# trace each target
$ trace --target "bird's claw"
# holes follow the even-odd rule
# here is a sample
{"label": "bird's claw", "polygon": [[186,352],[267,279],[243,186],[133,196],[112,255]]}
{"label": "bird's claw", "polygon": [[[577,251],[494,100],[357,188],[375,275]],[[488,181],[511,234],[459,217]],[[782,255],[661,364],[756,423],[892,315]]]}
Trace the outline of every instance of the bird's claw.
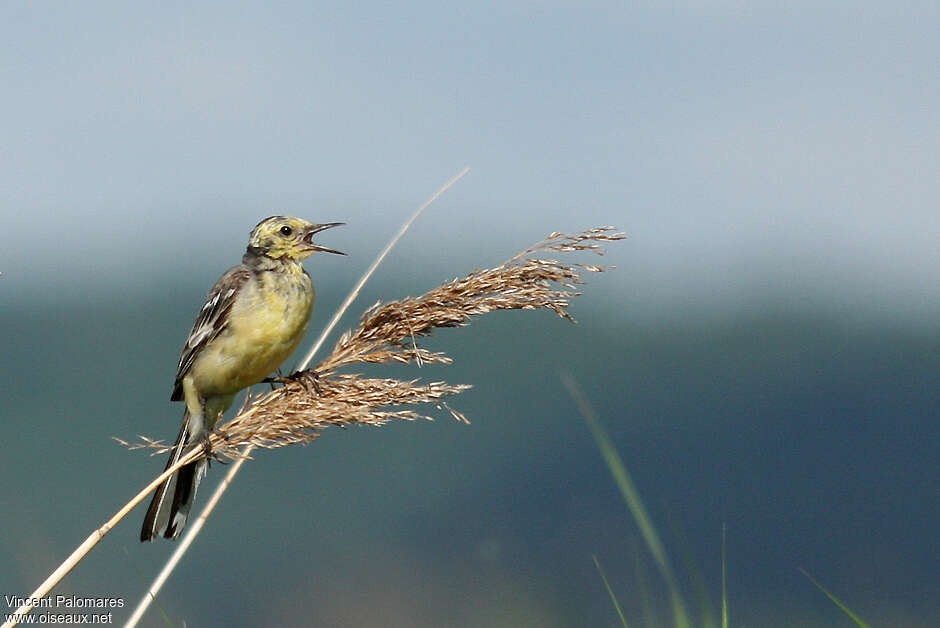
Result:
{"label": "bird's claw", "polygon": [[311,389],[316,392],[317,396],[322,396],[322,391],[319,373],[311,369],[312,370],[297,371],[285,377],[280,376],[272,378],[265,378],[261,383],[277,383],[286,384],[290,382],[297,382],[310,395]]}
{"label": "bird's claw", "polygon": [[[222,456],[213,451],[208,434],[202,443],[203,455],[211,467],[212,461],[215,461],[222,465],[226,465],[230,462],[222,457]],[[223,434],[219,432],[214,432],[220,435],[225,441],[228,438]]]}

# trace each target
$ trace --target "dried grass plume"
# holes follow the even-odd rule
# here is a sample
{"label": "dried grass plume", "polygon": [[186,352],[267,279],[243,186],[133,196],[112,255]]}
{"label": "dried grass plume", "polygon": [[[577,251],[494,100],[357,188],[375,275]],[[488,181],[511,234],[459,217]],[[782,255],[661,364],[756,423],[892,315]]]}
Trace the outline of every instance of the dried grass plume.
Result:
{"label": "dried grass plume", "polygon": [[[566,264],[553,259],[541,259],[535,254],[588,251],[603,254],[601,243],[624,239],[624,235],[607,226],[572,235],[555,233],[497,267],[476,271],[437,287],[420,296],[374,305],[361,316],[358,327],[343,334],[329,355],[313,369],[294,373],[280,388],[248,400],[239,413],[210,434],[212,455],[238,459],[244,446],[274,448],[313,441],[325,427],[359,424],[381,426],[392,420],[411,420],[430,417],[411,408],[424,403],[445,408],[456,420],[467,421],[463,414],[447,406],[445,399],[470,388],[466,385],[373,378],[336,372],[340,368],[363,363],[451,363],[445,354],[426,350],[417,342],[437,328],[465,326],[473,316],[497,310],[521,309],[525,310],[548,309],[569,320],[573,320],[567,310],[570,299],[578,295],[576,285],[583,283],[581,272],[603,272],[604,267],[586,264]],[[161,442],[142,437],[140,442],[128,446],[165,452],[170,448]]]}

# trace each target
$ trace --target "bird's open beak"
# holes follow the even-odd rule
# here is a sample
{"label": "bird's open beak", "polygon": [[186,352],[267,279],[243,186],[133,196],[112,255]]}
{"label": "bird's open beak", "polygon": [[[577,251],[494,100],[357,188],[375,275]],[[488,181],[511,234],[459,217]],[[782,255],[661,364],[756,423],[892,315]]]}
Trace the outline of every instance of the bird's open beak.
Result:
{"label": "bird's open beak", "polygon": [[313,243],[312,239],[315,234],[334,227],[346,225],[345,223],[339,222],[335,222],[333,223],[329,223],[313,225],[309,228],[303,240],[308,246],[310,250],[315,251],[326,252],[336,254],[345,255],[345,253]]}

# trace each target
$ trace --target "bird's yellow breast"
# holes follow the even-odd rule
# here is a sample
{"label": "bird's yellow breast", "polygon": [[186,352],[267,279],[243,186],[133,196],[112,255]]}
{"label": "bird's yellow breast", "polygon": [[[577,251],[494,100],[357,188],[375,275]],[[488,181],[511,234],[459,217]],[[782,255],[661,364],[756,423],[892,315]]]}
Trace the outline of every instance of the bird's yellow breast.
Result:
{"label": "bird's yellow breast", "polygon": [[300,343],[307,329],[315,298],[313,286],[309,276],[301,270],[297,273],[261,272],[243,285],[229,315],[225,329],[201,352],[189,372],[201,397],[230,394],[257,383],[275,371]]}

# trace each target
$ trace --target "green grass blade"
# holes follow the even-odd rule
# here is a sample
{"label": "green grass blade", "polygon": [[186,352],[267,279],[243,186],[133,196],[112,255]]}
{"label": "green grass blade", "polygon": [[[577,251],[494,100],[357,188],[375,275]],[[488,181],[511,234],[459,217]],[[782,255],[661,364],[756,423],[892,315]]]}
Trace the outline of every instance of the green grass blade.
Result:
{"label": "green grass blade", "polygon": [[670,600],[676,627],[679,628],[692,628],[692,624],[685,609],[685,604],[678,589],[674,584],[670,584]]}
{"label": "green grass blade", "polygon": [[823,593],[837,606],[860,628],[871,628],[862,620],[834,595],[825,588],[808,573],[803,569],[799,567],[799,571],[805,576]]}
{"label": "green grass blade", "polygon": [[646,571],[643,561],[643,555],[638,540],[634,537],[632,542],[634,561],[634,567],[640,595],[643,605],[643,615],[644,623],[643,625],[650,628],[662,625],[659,621],[655,610],[654,603],[650,589],[647,584]]}
{"label": "green grass blade", "polygon": [[662,576],[668,585],[675,623],[678,628],[691,628],[685,604],[680,594],[661,540],[643,503],[638,491],[611,439],[593,409],[589,404],[572,378],[563,374],[561,378],[565,386],[575,401],[582,415],[588,423],[602,456],[620,491]]}
{"label": "green grass blade", "polygon": [[703,574],[694,561],[693,551],[683,530],[674,525],[669,526],[678,540],[678,546],[681,552],[683,568],[686,574],[697,604],[698,614],[696,618],[698,626],[702,628],[717,628],[718,625],[715,616],[713,605],[708,593],[708,589]]}
{"label": "green grass blade", "polygon": [[611,587],[604,571],[599,561],[595,555],[592,555],[593,560],[600,575],[607,591],[620,619],[621,623],[624,628],[628,628],[628,624],[616,596]]}

